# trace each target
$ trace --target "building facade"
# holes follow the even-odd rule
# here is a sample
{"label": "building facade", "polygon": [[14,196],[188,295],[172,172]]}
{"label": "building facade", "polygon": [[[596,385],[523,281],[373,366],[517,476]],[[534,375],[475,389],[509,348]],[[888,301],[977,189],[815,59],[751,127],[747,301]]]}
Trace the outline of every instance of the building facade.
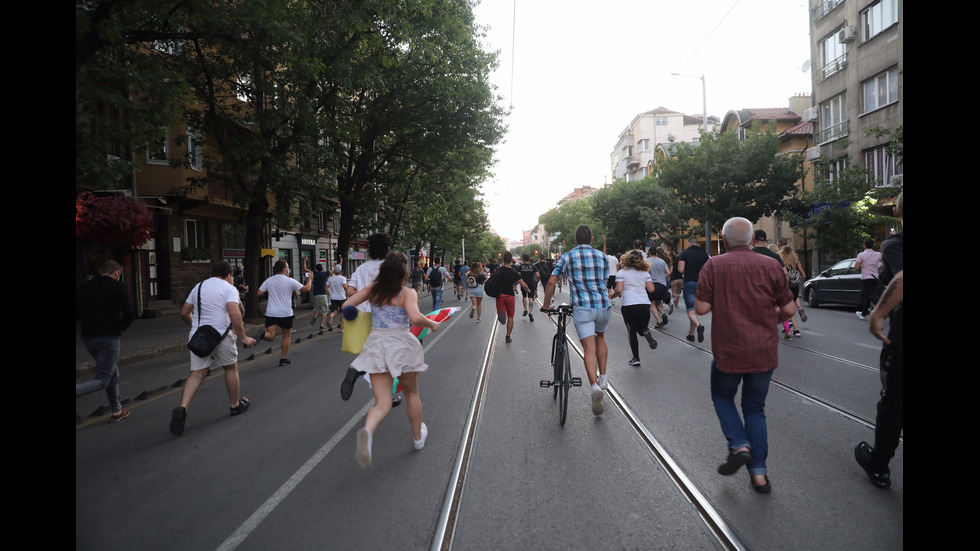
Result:
{"label": "building facade", "polygon": [[814,124],[814,144],[806,154],[822,175],[832,180],[835,174],[850,163],[856,163],[870,170],[875,179],[874,185],[901,186],[902,174],[895,157],[885,150],[891,135],[868,132],[879,128],[893,133],[903,122],[903,0],[816,0],[811,2],[810,23],[813,106],[804,115],[804,120]]}
{"label": "building facade", "polygon": [[[686,115],[663,107],[659,107],[650,111],[637,115],[619,136],[616,144],[610,154],[610,164],[612,181],[632,181],[641,180],[651,174],[654,163],[654,152],[659,144],[665,144],[671,141],[697,143],[700,138],[700,130],[703,124],[702,117]],[[719,122],[717,118],[709,116],[707,123],[709,131],[715,129]]]}

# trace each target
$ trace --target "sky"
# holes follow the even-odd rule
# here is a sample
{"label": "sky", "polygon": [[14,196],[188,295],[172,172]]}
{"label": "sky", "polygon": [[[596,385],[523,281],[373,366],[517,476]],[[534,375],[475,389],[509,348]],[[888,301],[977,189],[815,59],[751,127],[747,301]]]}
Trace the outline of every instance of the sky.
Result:
{"label": "sky", "polygon": [[620,134],[636,115],[660,107],[691,115],[701,115],[705,96],[709,115],[721,118],[731,109],[787,107],[791,96],[811,93],[811,73],[802,69],[810,57],[807,0],[481,0],[474,10],[477,25],[485,28],[484,50],[499,51],[499,65],[490,77],[503,107],[512,109],[504,121],[508,129],[495,154],[494,176],[482,185],[491,228],[505,239],[518,239],[536,224],[539,217],[577,187],[611,184],[610,156]]}

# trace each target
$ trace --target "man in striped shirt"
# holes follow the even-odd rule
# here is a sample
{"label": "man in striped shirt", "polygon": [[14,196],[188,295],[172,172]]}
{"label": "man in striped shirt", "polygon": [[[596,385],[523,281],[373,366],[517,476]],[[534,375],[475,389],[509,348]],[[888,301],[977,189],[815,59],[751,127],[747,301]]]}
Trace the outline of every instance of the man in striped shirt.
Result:
{"label": "man in striped shirt", "polygon": [[611,308],[605,285],[610,272],[605,254],[591,246],[593,235],[589,225],[580,225],[575,233],[576,247],[562,255],[551,274],[545,293],[541,310],[548,313],[551,309],[551,300],[557,283],[564,275],[569,282],[574,325],[584,350],[584,361],[591,388],[592,408],[594,415],[601,415],[604,410],[602,402],[603,390],[607,385],[606,367],[608,350],[604,336],[611,314]]}

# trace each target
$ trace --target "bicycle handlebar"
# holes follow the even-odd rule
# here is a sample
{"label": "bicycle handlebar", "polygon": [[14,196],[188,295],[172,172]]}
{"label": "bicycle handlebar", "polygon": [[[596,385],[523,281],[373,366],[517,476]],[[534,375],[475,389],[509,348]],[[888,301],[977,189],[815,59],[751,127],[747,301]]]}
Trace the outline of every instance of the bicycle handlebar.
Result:
{"label": "bicycle handlebar", "polygon": [[556,314],[571,314],[573,310],[572,306],[568,304],[562,304],[558,306],[550,308],[541,307],[540,310],[545,313],[549,315]]}

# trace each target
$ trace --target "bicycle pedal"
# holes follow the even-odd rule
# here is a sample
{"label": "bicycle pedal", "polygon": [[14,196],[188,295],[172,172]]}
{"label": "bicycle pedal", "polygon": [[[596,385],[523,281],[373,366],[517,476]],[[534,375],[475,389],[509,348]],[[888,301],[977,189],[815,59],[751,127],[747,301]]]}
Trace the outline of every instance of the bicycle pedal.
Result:
{"label": "bicycle pedal", "polygon": [[540,380],[540,386],[545,388],[549,387],[554,383],[551,381],[542,380],[541,382]]}
{"label": "bicycle pedal", "polygon": [[582,386],[582,381],[580,377],[572,377],[571,380],[571,385],[579,387]]}

